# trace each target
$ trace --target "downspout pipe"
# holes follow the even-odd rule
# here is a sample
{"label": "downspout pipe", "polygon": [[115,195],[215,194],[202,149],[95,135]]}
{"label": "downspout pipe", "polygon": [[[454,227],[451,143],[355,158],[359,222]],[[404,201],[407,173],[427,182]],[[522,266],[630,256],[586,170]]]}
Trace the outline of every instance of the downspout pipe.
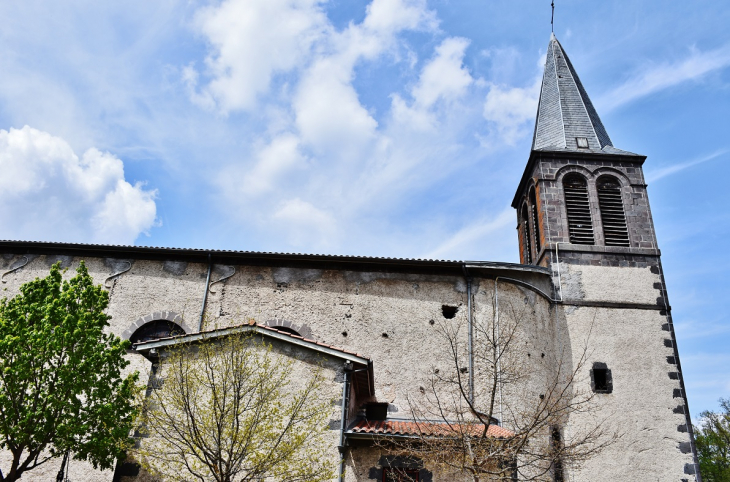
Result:
{"label": "downspout pipe", "polygon": [[338,470],[338,481],[343,481],[345,472],[345,458],[346,446],[345,433],[348,424],[347,415],[349,404],[351,380],[351,374],[366,371],[368,370],[368,368],[353,370],[351,361],[344,362],[345,363],[341,410],[340,442],[338,448],[340,455],[340,462]]}
{"label": "downspout pipe", "polygon": [[338,481],[344,481],[345,457],[345,432],[347,424],[347,410],[349,403],[350,381],[350,372],[351,362],[347,361],[345,364],[344,378],[342,398],[341,412],[340,442],[338,447],[340,455],[340,462],[338,470]]}
{"label": "downspout pipe", "polygon": [[555,264],[557,267],[557,273],[559,293],[560,296],[559,301],[562,302],[563,300],[563,293],[561,277],[559,257],[559,248],[560,242],[556,242],[555,247]]}
{"label": "downspout pipe", "polygon": [[467,300],[468,322],[468,385],[469,401],[473,406],[474,400],[474,362],[473,339],[473,321],[472,298],[472,279],[468,272],[466,265],[462,265],[467,287]]}
{"label": "downspout pipe", "polygon": [[211,253],[208,253],[208,267],[207,276],[202,304],[199,321],[198,330],[199,334],[202,330],[203,323],[205,311],[207,300],[210,281],[211,277],[212,267]]}
{"label": "downspout pipe", "polygon": [[[495,314],[495,325],[497,341],[496,345],[497,353],[497,364],[496,369],[498,374],[501,378],[501,364],[500,341],[499,296],[498,283],[501,277],[497,276],[494,281]],[[502,384],[500,381],[499,386],[499,405],[500,415],[499,419],[501,424],[503,421],[503,397]]]}

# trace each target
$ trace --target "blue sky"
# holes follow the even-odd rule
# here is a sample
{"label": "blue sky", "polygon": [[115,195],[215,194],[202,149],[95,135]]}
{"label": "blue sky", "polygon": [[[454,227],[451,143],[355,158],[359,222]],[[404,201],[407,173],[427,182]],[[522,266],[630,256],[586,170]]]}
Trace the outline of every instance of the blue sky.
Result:
{"label": "blue sky", "polygon": [[[435,1],[415,0],[283,0],[56,2],[0,2],[0,166],[0,226],[2,238],[292,252],[518,261],[515,216],[509,205],[528,156],[543,60],[550,35],[550,0]],[[725,1],[679,2],[654,1],[600,2],[557,0],[555,32],[573,62],[616,147],[649,156],[645,167],[692,412],[717,408],[717,398],[730,396],[730,321],[725,306],[730,278],[725,267],[730,240],[730,219],[725,198],[730,159],[730,28],[730,12]]]}

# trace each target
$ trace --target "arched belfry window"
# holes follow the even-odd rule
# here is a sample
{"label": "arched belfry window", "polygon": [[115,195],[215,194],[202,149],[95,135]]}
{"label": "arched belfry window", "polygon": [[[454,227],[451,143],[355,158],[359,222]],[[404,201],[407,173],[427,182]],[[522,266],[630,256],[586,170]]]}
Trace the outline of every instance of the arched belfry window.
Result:
{"label": "arched belfry window", "polygon": [[539,255],[541,249],[540,228],[537,207],[535,189],[534,187],[530,189],[529,196],[530,212],[532,221],[533,231],[533,240],[535,248],[536,256],[540,256]]}
{"label": "arched belfry window", "polygon": [[617,179],[611,176],[601,176],[597,182],[597,190],[605,243],[606,246],[622,246],[626,247],[630,246],[629,238],[624,208],[621,186]]}
{"label": "arched belfry window", "polygon": [[521,211],[520,220],[520,224],[522,233],[523,252],[524,260],[525,264],[532,264],[531,237],[528,216],[528,210],[526,202],[522,207]]}
{"label": "arched belfry window", "polygon": [[576,174],[569,174],[563,180],[563,186],[568,223],[570,244],[580,244],[591,245],[595,244],[588,192],[586,179],[581,176]]}

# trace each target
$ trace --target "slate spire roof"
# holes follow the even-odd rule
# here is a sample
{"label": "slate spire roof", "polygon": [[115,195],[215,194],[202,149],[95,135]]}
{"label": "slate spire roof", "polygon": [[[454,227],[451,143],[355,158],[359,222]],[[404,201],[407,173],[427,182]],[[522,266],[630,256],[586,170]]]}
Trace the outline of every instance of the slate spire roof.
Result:
{"label": "slate spire roof", "polygon": [[551,34],[542,83],[532,147],[532,150],[580,152],[590,152],[608,154],[633,155],[631,153],[614,148],[611,140],[592,103],[568,57],[554,34]]}

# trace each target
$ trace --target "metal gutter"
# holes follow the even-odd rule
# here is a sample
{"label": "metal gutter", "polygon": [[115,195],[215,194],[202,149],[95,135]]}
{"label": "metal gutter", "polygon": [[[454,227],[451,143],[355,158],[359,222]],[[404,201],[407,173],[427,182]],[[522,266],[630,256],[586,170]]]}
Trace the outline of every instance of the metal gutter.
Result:
{"label": "metal gutter", "polygon": [[199,320],[198,328],[198,332],[201,332],[204,320],[205,309],[206,307],[211,275],[212,269],[212,261],[210,252],[208,254],[208,264],[207,277],[205,285],[204,294]]}
{"label": "metal gutter", "polygon": [[340,442],[338,448],[340,456],[340,462],[338,470],[338,481],[342,481],[344,479],[345,467],[345,461],[346,439],[345,434],[347,423],[347,411],[349,406],[350,384],[350,372],[349,368],[351,364],[347,361],[345,364],[341,409]]}
{"label": "metal gutter", "polygon": [[[177,260],[205,264],[209,263],[208,255],[214,257],[217,263],[236,265],[279,267],[298,267],[320,269],[393,272],[461,276],[464,263],[470,268],[489,272],[502,271],[541,273],[550,274],[545,268],[521,264],[484,261],[466,261],[355,256],[222,250],[213,250],[161,247],[106,245],[0,240],[0,251],[21,255],[28,254],[53,255],[63,254],[78,257],[89,257],[145,260]],[[496,276],[496,273],[485,273],[489,276]]]}

